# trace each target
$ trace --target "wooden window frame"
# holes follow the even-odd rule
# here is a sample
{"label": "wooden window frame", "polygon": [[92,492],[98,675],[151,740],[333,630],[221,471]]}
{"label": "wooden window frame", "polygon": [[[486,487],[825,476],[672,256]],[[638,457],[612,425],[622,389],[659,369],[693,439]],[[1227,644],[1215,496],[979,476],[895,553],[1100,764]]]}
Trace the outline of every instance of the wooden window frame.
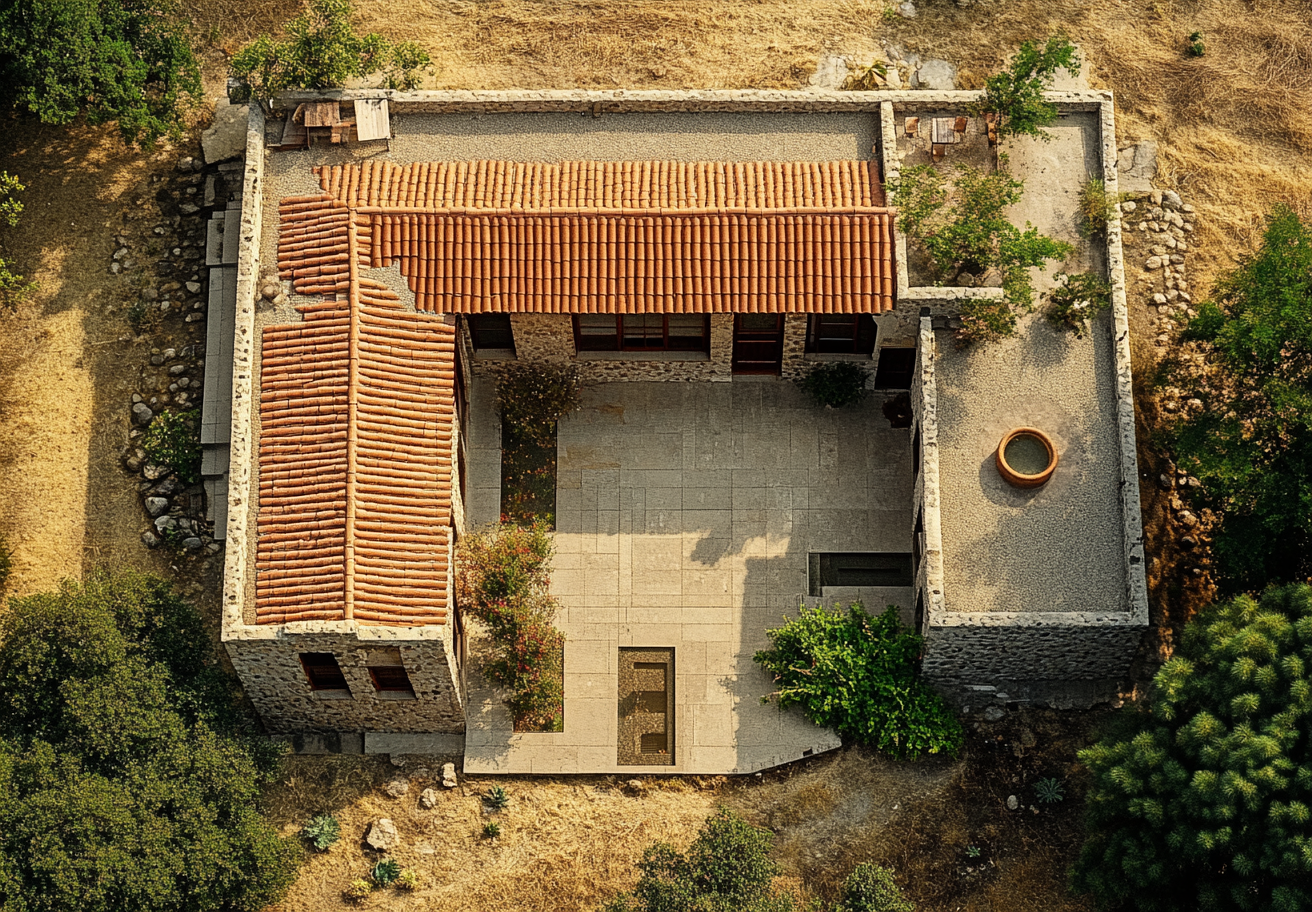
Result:
{"label": "wooden window frame", "polygon": [[398,665],[388,665],[384,666],[368,666],[367,670],[376,691],[382,693],[400,693],[414,695],[414,689],[405,667]]}
{"label": "wooden window frame", "polygon": [[[465,319],[471,346],[475,352],[515,352],[513,328],[509,314],[489,313],[491,314],[476,314],[466,315]],[[502,346],[480,345],[478,324],[479,318],[501,318],[506,322],[510,345]]]}
{"label": "wooden window frame", "polygon": [[686,352],[700,353],[709,355],[710,345],[710,315],[689,315],[700,317],[702,322],[701,345],[694,347],[686,346],[670,347],[669,314],[635,314],[630,317],[660,317],[662,321],[661,342],[660,346],[634,346],[625,344],[624,315],[586,315],[588,316],[608,316],[615,320],[615,335],[602,336],[598,335],[587,337],[593,339],[607,338],[613,340],[613,346],[599,347],[584,344],[585,337],[581,331],[580,315],[574,315],[572,319],[576,348],[576,352],[675,353]]}
{"label": "wooden window frame", "polygon": [[[878,329],[871,314],[812,314],[808,316],[805,349],[806,354],[825,355],[857,355],[870,356],[874,353]],[[821,340],[820,329],[823,323],[827,322],[831,325],[837,325],[846,320],[850,330],[850,336],[831,336]],[[840,341],[851,343],[844,346]]]}
{"label": "wooden window frame", "polygon": [[[312,692],[340,692],[350,693],[350,689],[336,657],[330,653],[300,653],[298,657]],[[325,673],[321,670],[332,667],[336,674],[335,680],[331,672]],[[336,682],[341,682],[338,687]]]}

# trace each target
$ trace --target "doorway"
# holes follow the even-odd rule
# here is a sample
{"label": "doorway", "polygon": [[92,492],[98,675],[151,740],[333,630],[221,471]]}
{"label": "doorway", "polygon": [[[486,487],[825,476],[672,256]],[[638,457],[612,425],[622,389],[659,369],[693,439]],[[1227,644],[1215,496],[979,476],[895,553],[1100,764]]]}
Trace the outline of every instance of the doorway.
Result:
{"label": "doorway", "polygon": [[617,760],[618,765],[674,765],[674,650],[670,648],[619,648],[619,714]]}
{"label": "doorway", "polygon": [[781,371],[783,347],[784,319],[783,314],[739,314],[735,316],[732,361],[732,373],[742,375],[779,375]]}

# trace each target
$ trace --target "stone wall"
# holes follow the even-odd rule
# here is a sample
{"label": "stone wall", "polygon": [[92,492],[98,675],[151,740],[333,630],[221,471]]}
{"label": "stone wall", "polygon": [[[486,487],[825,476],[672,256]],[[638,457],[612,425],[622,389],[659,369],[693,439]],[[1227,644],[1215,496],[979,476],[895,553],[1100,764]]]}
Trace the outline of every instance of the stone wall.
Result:
{"label": "stone wall", "polygon": [[[228,640],[227,649],[245,690],[270,731],[280,733],[317,731],[464,732],[465,718],[451,644],[450,628],[441,627],[443,635],[433,636],[428,628],[423,639],[377,638],[374,633],[404,634],[409,631],[384,628],[315,632],[301,631],[271,638]],[[350,695],[312,691],[300,662],[300,653],[333,653],[350,688]],[[385,665],[396,663],[374,653],[390,648],[398,650],[416,697],[377,693],[367,670],[369,664]],[[343,628],[347,624],[335,623],[314,626]]]}

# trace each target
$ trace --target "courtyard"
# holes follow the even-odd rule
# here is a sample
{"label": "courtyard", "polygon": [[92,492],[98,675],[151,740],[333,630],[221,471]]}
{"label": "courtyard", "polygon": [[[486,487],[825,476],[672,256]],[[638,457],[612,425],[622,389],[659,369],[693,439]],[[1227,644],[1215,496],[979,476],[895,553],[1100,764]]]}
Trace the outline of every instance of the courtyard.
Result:
{"label": "courtyard", "polygon": [[[498,696],[479,684],[471,668],[465,767],[470,772],[531,772],[608,771],[751,772],[838,746],[836,736],[759,700],[771,690],[769,676],[751,661],[754,651],[768,646],[767,632],[806,599],[845,602],[859,598],[874,612],[895,603],[910,622],[912,586],[812,586],[807,567],[813,553],[908,552],[911,526],[912,475],[910,430],[892,428],[882,412],[886,394],[876,392],[854,407],[838,410],[817,407],[793,383],[743,378],[730,383],[606,383],[585,388],[583,407],[560,424],[558,434],[557,531],[552,591],[563,606],[557,625],[566,633],[564,732],[515,734]],[[636,647],[673,649],[671,747],[668,765],[619,764],[617,758],[621,651]],[[468,519],[473,527],[496,520],[499,507],[499,439],[492,383],[483,380],[472,389]]]}

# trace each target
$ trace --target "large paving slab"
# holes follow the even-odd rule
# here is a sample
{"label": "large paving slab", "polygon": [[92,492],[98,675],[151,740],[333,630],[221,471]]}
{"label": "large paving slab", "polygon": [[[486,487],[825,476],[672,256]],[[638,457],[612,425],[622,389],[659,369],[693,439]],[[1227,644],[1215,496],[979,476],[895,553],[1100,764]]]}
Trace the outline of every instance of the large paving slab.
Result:
{"label": "large paving slab", "polygon": [[[465,767],[468,772],[750,772],[835,747],[838,737],[809,723],[798,713],[759,703],[772,687],[768,676],[751,659],[755,651],[769,645],[765,630],[793,613],[806,595],[809,551],[908,551],[911,525],[910,431],[891,429],[877,393],[855,409],[818,409],[790,382],[720,383],[610,383],[586,390],[584,407],[560,425],[557,552],[551,589],[562,605],[559,624],[566,634],[564,732],[515,735],[500,700],[472,676]],[[620,766],[617,762],[619,648],[635,646],[674,648],[674,766]],[[891,602],[909,610],[910,588],[844,591],[843,596],[860,595],[876,610]],[[490,495],[491,486],[471,487],[471,501]],[[471,503],[471,515],[490,515],[488,505]]]}

